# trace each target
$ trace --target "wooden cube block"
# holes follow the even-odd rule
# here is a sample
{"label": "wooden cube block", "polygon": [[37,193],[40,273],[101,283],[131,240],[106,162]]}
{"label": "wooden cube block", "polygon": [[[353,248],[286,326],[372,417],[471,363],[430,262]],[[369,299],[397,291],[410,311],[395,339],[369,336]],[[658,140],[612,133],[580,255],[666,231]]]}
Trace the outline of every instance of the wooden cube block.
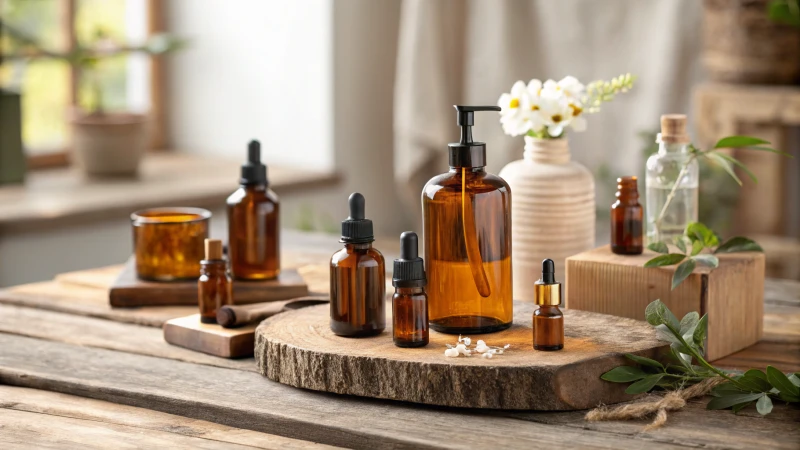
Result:
{"label": "wooden cube block", "polygon": [[765,258],[763,254],[754,252],[725,254],[719,255],[720,266],[712,271],[705,267],[698,267],[676,290],[671,290],[671,279],[676,267],[644,268],[642,264],[657,255],[646,249],[643,255],[627,256],[613,254],[608,245],[567,258],[565,307],[596,312],[643,320],[646,306],[655,299],[661,299],[680,320],[687,312],[696,311],[701,315],[708,314],[708,338],[706,348],[706,358],[712,360],[723,357],[756,343],[763,336],[764,286]]}

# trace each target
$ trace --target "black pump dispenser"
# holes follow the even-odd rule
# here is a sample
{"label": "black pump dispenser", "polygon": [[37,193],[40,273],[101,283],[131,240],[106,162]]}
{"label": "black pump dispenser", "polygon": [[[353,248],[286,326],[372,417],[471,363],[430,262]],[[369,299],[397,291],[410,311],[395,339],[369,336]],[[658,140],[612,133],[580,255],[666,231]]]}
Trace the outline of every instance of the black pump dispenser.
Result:
{"label": "black pump dispenser", "polygon": [[245,185],[260,184],[267,185],[268,183],[266,166],[261,161],[261,147],[259,141],[253,139],[248,145],[248,161],[241,166],[241,177],[240,184]]}
{"label": "black pump dispenser", "polygon": [[371,220],[365,218],[365,199],[362,194],[355,192],[350,195],[348,202],[349,203],[350,215],[346,220],[342,221],[342,236],[339,242],[356,244],[361,243],[369,243],[374,241],[373,228],[373,224]]}
{"label": "black pump dispenser", "polygon": [[423,259],[418,256],[418,237],[416,233],[408,231],[402,233],[400,237],[401,247],[400,259],[394,259],[394,266],[392,284],[396,287],[424,287],[427,283],[424,267]]}
{"label": "black pump dispenser", "polygon": [[546,259],[542,261],[542,273],[541,280],[543,284],[550,285],[556,283],[555,278],[555,274],[554,261],[551,259]]}
{"label": "black pump dispenser", "polygon": [[500,111],[501,108],[494,106],[471,106],[453,105],[457,112],[457,123],[461,128],[461,137],[460,142],[448,144],[449,150],[449,167],[484,167],[486,164],[486,143],[473,141],[471,128],[474,124],[474,112],[481,111]]}

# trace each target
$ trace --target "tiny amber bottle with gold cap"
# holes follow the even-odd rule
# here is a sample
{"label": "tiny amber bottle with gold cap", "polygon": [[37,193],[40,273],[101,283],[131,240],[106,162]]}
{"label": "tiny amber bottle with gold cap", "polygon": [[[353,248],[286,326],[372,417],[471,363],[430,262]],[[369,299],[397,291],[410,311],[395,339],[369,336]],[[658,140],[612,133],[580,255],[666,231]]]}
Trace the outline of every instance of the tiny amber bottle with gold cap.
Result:
{"label": "tiny amber bottle with gold cap", "polygon": [[198,297],[200,313],[200,319],[202,323],[216,323],[216,317],[218,308],[232,303],[232,282],[228,270],[227,261],[223,258],[222,243],[220,239],[205,239],[205,259],[201,261],[200,277],[198,281]]}
{"label": "tiny amber bottle with gold cap", "polygon": [[554,262],[550,259],[545,259],[542,263],[542,278],[536,281],[534,293],[535,302],[539,307],[533,314],[533,345],[535,350],[550,351],[561,350],[564,346],[564,322],[563,315],[559,308],[561,301],[561,283],[555,281]]}
{"label": "tiny amber bottle with gold cap", "polygon": [[637,184],[637,177],[633,176],[617,178],[618,190],[616,194],[617,201],[611,207],[611,249],[613,253],[624,255],[637,255],[643,253],[643,209],[638,200],[639,196]]}

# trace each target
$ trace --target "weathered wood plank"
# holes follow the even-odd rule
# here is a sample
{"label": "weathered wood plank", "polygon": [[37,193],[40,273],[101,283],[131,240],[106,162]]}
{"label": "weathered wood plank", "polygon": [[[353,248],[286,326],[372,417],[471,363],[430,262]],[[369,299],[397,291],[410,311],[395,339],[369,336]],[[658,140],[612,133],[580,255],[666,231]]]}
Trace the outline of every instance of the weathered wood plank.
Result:
{"label": "weathered wood plank", "polygon": [[242,449],[246,448],[283,449],[319,449],[332,448],[325,445],[221,425],[211,422],[193,419],[140,408],[46,391],[0,385],[0,442],[5,449],[17,445],[23,448],[119,448],[124,445],[140,448],[175,448]]}
{"label": "weathered wood plank", "polygon": [[[571,426],[524,422],[518,419],[489,414],[416,406],[400,403],[339,396],[296,389],[266,380],[257,374],[93,348],[88,348],[4,334],[0,335],[0,383],[62,392],[175,414],[242,428],[330,444],[358,448],[394,447],[399,448],[425,448],[436,447],[465,448],[484,447],[507,448],[551,448],[569,442],[573,447],[641,448],[645,444],[650,448],[676,448],[673,438],[665,440],[649,434],[626,436]],[[772,422],[764,421],[767,430]]]}
{"label": "weathered wood plank", "polygon": [[204,354],[168,344],[164,339],[162,329],[151,327],[117,322],[100,319],[9,305],[0,305],[0,332],[90,347],[103,348],[125,352],[159,357],[194,363],[247,371],[257,371],[253,358],[232,360]]}

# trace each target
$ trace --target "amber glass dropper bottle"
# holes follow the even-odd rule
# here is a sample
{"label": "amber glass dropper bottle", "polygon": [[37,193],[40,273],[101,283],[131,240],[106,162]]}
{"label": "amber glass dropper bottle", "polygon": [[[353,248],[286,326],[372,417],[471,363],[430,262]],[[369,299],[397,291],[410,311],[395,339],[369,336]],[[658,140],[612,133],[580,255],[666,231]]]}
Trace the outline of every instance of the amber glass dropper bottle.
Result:
{"label": "amber glass dropper bottle", "polygon": [[228,270],[227,261],[223,258],[222,241],[217,239],[205,239],[205,259],[201,261],[201,273],[198,283],[198,297],[201,322],[206,323],[216,323],[217,310],[224,305],[232,304],[232,282]]}
{"label": "amber glass dropper bottle", "polygon": [[248,144],[248,160],[241,168],[240,188],[227,198],[229,238],[229,254],[233,275],[236,279],[247,280],[264,280],[276,278],[280,272],[279,225],[279,198],[269,187],[266,166],[260,161],[260,143],[254,140]]}
{"label": "amber glass dropper bottle", "polygon": [[418,235],[413,232],[403,232],[400,237],[401,247],[401,254],[399,259],[395,259],[392,282],[395,290],[392,300],[393,310],[393,340],[395,345],[399,347],[421,347],[427,345],[429,341],[427,295],[424,288],[427,283],[423,259],[418,256]]}
{"label": "amber glass dropper bottle", "polygon": [[564,322],[563,315],[559,308],[561,301],[561,283],[555,281],[554,262],[550,258],[542,261],[542,278],[536,281],[534,293],[535,303],[540,306],[533,314],[533,345],[535,350],[551,351],[563,349],[564,344]]}
{"label": "amber glass dropper bottle", "polygon": [[624,255],[637,255],[643,253],[643,209],[638,200],[639,196],[637,185],[637,177],[633,176],[617,178],[618,190],[616,194],[617,200],[611,207],[611,249],[613,253]]}
{"label": "amber glass dropper bottle", "polygon": [[342,234],[340,242],[345,243],[344,248],[333,254],[330,263],[330,328],[336,335],[348,337],[362,337],[380,334],[385,328],[385,282],[385,263],[383,255],[371,245],[374,240],[372,221],[365,218],[365,199],[361,193],[353,193],[349,198],[350,216],[342,222]]}

